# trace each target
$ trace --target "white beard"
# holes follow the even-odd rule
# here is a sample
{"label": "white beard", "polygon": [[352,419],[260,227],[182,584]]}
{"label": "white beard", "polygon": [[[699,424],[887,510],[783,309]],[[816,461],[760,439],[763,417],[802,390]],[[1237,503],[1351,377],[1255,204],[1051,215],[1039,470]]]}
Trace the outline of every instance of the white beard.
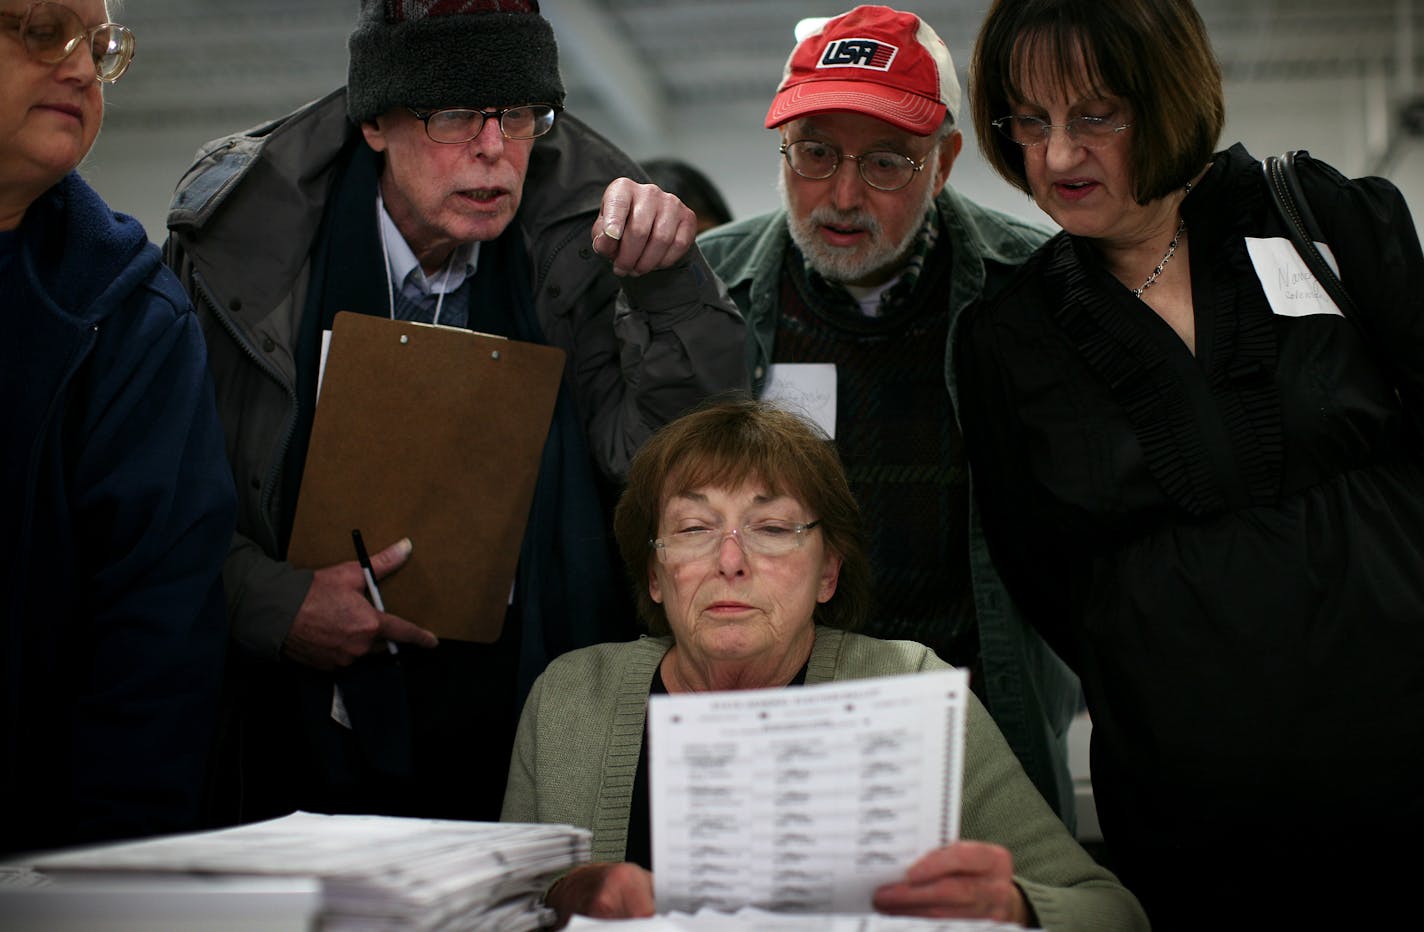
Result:
{"label": "white beard", "polygon": [[[921,222],[910,226],[898,243],[884,243],[881,222],[867,210],[840,211],[828,206],[817,207],[808,217],[800,218],[791,210],[784,171],[778,174],[778,188],[787,216],[790,235],[812,269],[829,281],[840,283],[858,283],[878,275],[883,278],[891,277],[880,273],[897,271],[922,227],[923,219],[934,201],[935,193],[928,185],[917,209]],[[868,242],[852,247],[836,247],[827,245],[817,232],[822,224],[850,226],[865,230]]]}

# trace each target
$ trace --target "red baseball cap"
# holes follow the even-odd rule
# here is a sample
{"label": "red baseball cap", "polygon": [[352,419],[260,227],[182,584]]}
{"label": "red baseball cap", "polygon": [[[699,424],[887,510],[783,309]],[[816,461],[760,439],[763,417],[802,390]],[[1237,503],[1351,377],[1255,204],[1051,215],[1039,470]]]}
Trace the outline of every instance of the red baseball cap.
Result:
{"label": "red baseball cap", "polygon": [[852,111],[880,119],[917,135],[928,135],[959,108],[960,88],[950,53],[938,35],[916,15],[882,6],[863,5],[827,21],[797,43],[787,62],[783,77],[764,122],[769,129],[804,115],[829,111]]}

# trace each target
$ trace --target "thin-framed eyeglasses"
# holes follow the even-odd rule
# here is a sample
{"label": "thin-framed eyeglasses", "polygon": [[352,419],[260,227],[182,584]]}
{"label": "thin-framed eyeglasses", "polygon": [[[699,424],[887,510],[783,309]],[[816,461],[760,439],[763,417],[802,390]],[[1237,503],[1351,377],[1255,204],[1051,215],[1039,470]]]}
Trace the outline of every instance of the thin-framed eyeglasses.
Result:
{"label": "thin-framed eyeglasses", "polygon": [[553,126],[557,111],[553,106],[542,104],[529,104],[509,108],[482,110],[466,108],[446,108],[423,112],[409,107],[411,113],[424,124],[428,137],[437,143],[450,144],[462,144],[474,139],[481,133],[487,119],[497,119],[502,135],[509,139],[532,139],[546,134]]}
{"label": "thin-framed eyeglasses", "polygon": [[35,0],[21,13],[0,12],[0,29],[16,31],[27,54],[32,60],[51,65],[63,62],[82,44],[87,42],[98,81],[112,84],[121,77],[133,59],[136,41],[133,32],[120,24],[108,22],[87,29],[79,14],[69,7],[46,0]]}
{"label": "thin-framed eyeglasses", "polygon": [[1047,143],[1054,129],[1061,127],[1074,144],[1088,148],[1097,148],[1107,145],[1133,124],[1119,122],[1117,117],[1080,116],[1069,119],[1063,124],[1053,124],[1036,117],[1024,115],[1011,115],[994,120],[991,124],[1007,138],[1025,148],[1032,148]]}
{"label": "thin-framed eyeglasses", "polygon": [[715,553],[727,537],[734,538],[745,553],[769,557],[785,556],[802,547],[807,533],[820,525],[820,519],[804,523],[773,521],[756,522],[727,530],[702,527],[689,528],[649,541],[663,564],[680,564],[704,559]]}
{"label": "thin-framed eyeglasses", "polygon": [[856,155],[844,154],[828,144],[813,140],[800,140],[780,145],[779,150],[792,170],[802,177],[812,180],[826,180],[835,174],[842,160],[855,161],[860,176],[867,184],[878,190],[890,192],[905,188],[923,168],[930,154],[916,161],[905,155],[887,150],[877,150]]}

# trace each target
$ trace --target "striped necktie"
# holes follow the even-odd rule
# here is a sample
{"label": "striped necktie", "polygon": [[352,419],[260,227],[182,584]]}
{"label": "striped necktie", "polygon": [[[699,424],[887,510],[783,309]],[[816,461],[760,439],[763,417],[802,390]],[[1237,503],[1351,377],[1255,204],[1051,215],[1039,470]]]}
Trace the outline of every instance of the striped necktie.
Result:
{"label": "striped necktie", "polygon": [[463,328],[467,326],[470,278],[466,278],[456,290],[447,294],[441,303],[438,294],[427,294],[419,288],[414,279],[419,268],[412,268],[396,295],[394,313],[396,319],[427,323],[433,323],[438,304],[440,308],[440,325]]}

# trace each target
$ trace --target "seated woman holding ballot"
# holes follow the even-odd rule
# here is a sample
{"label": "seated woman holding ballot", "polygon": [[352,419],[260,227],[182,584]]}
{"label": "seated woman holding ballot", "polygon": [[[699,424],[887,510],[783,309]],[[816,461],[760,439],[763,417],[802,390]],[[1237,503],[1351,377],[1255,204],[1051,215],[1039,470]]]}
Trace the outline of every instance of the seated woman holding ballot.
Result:
{"label": "seated woman holding ballot", "polygon": [[[863,548],[859,511],[832,443],[805,420],[764,402],[734,401],[713,404],[663,427],[636,454],[614,523],[620,549],[633,574],[641,618],[653,635],[634,642],[598,645],[561,656],[535,683],[520,722],[503,811],[506,821],[567,823],[591,829],[593,863],[574,869],[550,890],[546,900],[565,920],[574,912],[606,919],[654,914],[645,723],[649,694],[780,687],[942,669],[947,665],[918,642],[878,640],[850,633],[868,609],[869,569]],[[1145,919],[1135,898],[1078,846],[1033,787],[983,707],[969,696],[960,841],[926,853],[896,882],[875,893],[874,908],[888,914],[995,919],[1051,929],[1146,929]]]}

